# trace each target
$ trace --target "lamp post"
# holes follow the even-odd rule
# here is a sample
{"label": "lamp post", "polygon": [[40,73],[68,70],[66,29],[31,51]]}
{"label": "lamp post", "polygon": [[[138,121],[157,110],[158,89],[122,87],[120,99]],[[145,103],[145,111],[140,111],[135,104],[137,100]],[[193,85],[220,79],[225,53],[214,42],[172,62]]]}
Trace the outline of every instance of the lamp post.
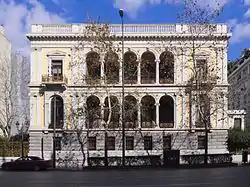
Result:
{"label": "lamp post", "polygon": [[123,19],[124,13],[123,9],[121,9],[120,8],[119,13],[121,19],[122,27],[122,68],[121,66],[122,72],[122,165],[124,168],[125,164],[125,132],[124,115],[124,110],[125,112],[124,105],[124,23]]}
{"label": "lamp post", "polygon": [[54,100],[53,105],[54,105],[53,108],[53,151],[52,156],[53,154],[53,160],[52,158],[53,162],[52,167],[55,168],[56,168],[56,146],[55,148],[56,144],[55,140],[56,134],[56,111],[57,113],[56,108],[56,99],[58,98],[54,97],[53,100]]}

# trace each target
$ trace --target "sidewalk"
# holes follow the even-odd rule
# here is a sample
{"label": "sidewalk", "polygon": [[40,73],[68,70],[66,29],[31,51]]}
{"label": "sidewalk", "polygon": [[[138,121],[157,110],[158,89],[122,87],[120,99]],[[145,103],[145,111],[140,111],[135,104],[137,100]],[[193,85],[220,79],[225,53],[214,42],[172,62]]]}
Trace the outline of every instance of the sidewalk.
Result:
{"label": "sidewalk", "polygon": [[249,166],[250,164],[245,164],[241,165],[234,163],[228,163],[224,164],[198,164],[194,165],[182,164],[178,166],[155,166],[156,167],[150,166],[130,166],[120,167],[116,166],[102,167],[92,167],[76,168],[78,167],[72,168],[61,168],[63,167],[52,169],[54,168],[52,168],[48,170],[55,171],[93,171],[112,170],[144,170],[148,169],[161,170],[167,170],[172,169],[170,170],[177,169],[194,169],[211,168],[215,168],[232,167],[245,166]]}

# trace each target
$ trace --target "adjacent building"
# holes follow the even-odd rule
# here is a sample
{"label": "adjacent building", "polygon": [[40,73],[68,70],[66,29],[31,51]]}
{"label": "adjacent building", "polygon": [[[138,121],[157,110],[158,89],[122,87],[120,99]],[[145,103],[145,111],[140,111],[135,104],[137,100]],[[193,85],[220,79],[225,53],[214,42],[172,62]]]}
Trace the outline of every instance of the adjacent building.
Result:
{"label": "adjacent building", "polygon": [[[36,24],[31,26],[31,32],[27,35],[31,45],[31,51],[30,104],[30,154],[50,158],[53,150],[53,136],[54,134],[58,160],[82,160],[81,152],[85,151],[85,166],[92,163],[91,158],[102,158],[106,156],[113,158],[120,158],[122,154],[122,132],[121,123],[125,122],[125,156],[140,157],[150,155],[162,157],[164,149],[173,149],[180,150],[181,155],[204,153],[205,143],[205,128],[209,129],[208,142],[209,153],[228,153],[226,146],[227,131],[230,127],[228,121],[228,107],[227,50],[228,40],[231,36],[226,25],[220,24],[206,26],[202,25],[160,24],[137,24],[124,26],[124,56],[121,49],[113,54],[103,55],[88,43],[90,39],[83,34],[87,24],[68,24],[58,25]],[[200,98],[206,98],[204,90],[199,92],[202,97],[197,97],[197,91],[192,95],[187,91],[191,84],[195,84],[193,78],[193,72],[191,67],[195,67],[196,76],[202,81],[202,85],[207,83],[209,76],[217,77],[210,81],[211,91],[215,96],[213,101]],[[109,25],[116,48],[121,48],[122,25]],[[199,107],[192,102],[193,98],[198,98],[203,101],[202,110],[206,110],[209,127],[200,122]],[[80,106],[83,116],[76,118],[75,108]],[[112,81],[101,79],[109,76],[112,72]],[[122,120],[121,110],[124,110],[124,122]],[[110,109],[115,112],[108,118]],[[124,65],[124,80],[122,74],[122,65]],[[112,62],[107,58],[114,55]],[[195,54],[193,55],[194,45],[196,50]]]}
{"label": "adjacent building", "polygon": [[250,89],[249,91],[250,85],[250,81],[249,77],[250,73],[250,53],[249,49],[245,49],[247,50],[244,50],[241,56],[236,62],[232,62],[230,63],[230,67],[228,73],[228,80],[230,85],[229,90],[229,109],[232,110],[239,110],[237,113],[242,115],[244,110],[245,117],[245,121],[242,121],[242,120],[239,115],[234,117],[236,118],[234,120],[237,128],[238,127],[240,123],[244,123],[244,127],[248,128],[250,123]]}
{"label": "adjacent building", "polygon": [[0,134],[2,135],[9,136],[15,134],[17,130],[15,125],[17,121],[21,124],[24,124],[24,122],[29,120],[29,107],[28,92],[29,70],[29,62],[28,58],[20,54],[15,52],[12,49],[11,42],[7,38],[4,31],[4,27],[0,25],[0,80],[1,78],[0,87],[0,127],[1,125]]}

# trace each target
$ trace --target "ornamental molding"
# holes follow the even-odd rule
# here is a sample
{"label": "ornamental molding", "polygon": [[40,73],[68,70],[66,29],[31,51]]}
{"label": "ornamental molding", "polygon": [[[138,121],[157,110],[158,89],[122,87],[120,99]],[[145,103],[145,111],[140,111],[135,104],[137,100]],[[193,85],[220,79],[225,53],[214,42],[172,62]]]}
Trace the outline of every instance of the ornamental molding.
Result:
{"label": "ornamental molding", "polygon": [[[206,34],[195,35],[187,34],[173,34],[171,35],[144,35],[124,36],[124,40],[133,41],[152,41],[173,40],[193,40],[193,36],[194,37],[198,40],[227,40],[232,36],[228,34],[223,35],[219,34],[208,35]],[[78,40],[87,41],[92,39],[89,37],[79,35],[65,34],[53,34],[55,35],[47,34],[29,34],[25,36],[31,41],[44,41],[48,40],[53,41],[58,41],[62,40],[67,41],[80,41]],[[112,36],[109,38],[115,41],[119,41],[123,38],[120,36]]]}
{"label": "ornamental molding", "polygon": [[48,57],[52,56],[56,57],[54,56],[66,56],[66,53],[61,51],[55,50],[57,51],[51,51],[48,53],[47,54]]}

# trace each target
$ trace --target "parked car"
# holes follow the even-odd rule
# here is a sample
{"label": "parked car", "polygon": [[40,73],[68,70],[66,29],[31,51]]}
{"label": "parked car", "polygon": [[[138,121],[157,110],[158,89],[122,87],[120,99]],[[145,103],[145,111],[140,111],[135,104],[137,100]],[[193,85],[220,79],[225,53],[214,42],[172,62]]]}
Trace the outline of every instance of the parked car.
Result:
{"label": "parked car", "polygon": [[13,161],[3,163],[2,165],[2,169],[5,170],[32,170],[36,171],[40,170],[44,170],[52,167],[52,163],[51,160],[45,160],[39,157],[35,156],[27,156],[25,157],[21,157]]}

